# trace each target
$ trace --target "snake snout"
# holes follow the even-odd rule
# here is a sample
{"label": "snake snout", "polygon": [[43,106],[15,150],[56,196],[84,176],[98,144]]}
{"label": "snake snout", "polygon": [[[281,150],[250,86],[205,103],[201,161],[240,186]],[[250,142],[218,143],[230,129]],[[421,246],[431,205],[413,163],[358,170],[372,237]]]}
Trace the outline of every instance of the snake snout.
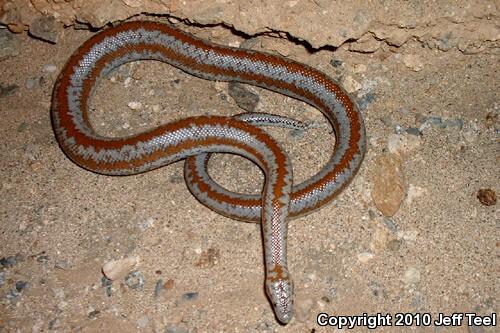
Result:
{"label": "snake snout", "polygon": [[287,277],[288,278],[282,278],[271,281],[267,280],[266,283],[266,291],[269,298],[273,306],[275,314],[278,320],[283,324],[288,324],[293,316],[293,281]]}

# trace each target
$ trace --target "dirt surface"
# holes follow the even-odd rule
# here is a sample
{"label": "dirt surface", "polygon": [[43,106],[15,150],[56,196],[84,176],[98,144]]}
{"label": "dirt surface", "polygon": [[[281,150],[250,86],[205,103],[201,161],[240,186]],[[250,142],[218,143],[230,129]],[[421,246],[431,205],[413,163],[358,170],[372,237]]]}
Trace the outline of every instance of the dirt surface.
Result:
{"label": "dirt surface", "polygon": [[[397,47],[387,45],[372,52],[356,52],[348,42],[338,49],[328,48],[311,53],[300,43],[260,35],[254,49],[286,50],[287,56],[322,70],[348,88],[361,107],[367,127],[368,151],[357,177],[334,202],[314,214],[289,222],[289,260],[296,291],[296,315],[288,326],[278,325],[263,289],[264,269],[259,225],[236,222],[210,211],[192,198],[183,181],[181,162],[138,176],[110,177],[93,174],[75,165],[63,154],[54,138],[49,113],[52,89],[59,72],[71,53],[93,33],[67,28],[55,46],[23,35],[9,36],[15,52],[0,61],[1,160],[0,287],[0,332],[335,332],[336,328],[319,326],[315,320],[320,312],[334,316],[392,315],[392,326],[380,327],[379,332],[496,332],[494,327],[468,327],[465,319],[459,327],[418,326],[396,327],[396,313],[431,314],[432,319],[455,313],[498,314],[499,278],[499,210],[494,198],[498,192],[499,74],[498,48],[488,47],[472,55],[455,48],[440,50],[414,38]],[[203,114],[234,114],[242,112],[228,92],[227,84],[205,81],[188,75],[165,64],[145,61],[124,66],[102,82],[93,102],[93,123],[100,133],[117,136],[136,133],[174,119]],[[300,102],[253,87],[248,88],[261,97],[256,111],[287,115],[315,125],[299,136],[286,130],[270,129],[292,157],[295,183],[317,172],[330,154],[334,137],[320,112]],[[256,167],[239,157],[217,156],[209,166],[214,177],[228,188],[258,193],[263,179]],[[223,27],[199,28],[178,26],[199,36],[223,44],[237,45],[244,40]],[[109,261],[134,257],[139,261],[126,277],[111,282],[103,280],[102,266]],[[353,332],[369,331],[361,324]],[[394,187],[402,193],[392,196]]]}

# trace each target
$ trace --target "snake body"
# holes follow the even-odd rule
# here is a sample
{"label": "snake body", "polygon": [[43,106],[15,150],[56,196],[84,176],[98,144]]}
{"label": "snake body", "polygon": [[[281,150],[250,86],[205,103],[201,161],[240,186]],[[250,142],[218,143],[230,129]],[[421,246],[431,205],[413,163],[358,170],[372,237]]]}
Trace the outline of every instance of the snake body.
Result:
{"label": "snake body", "polygon": [[[59,76],[54,91],[51,111],[53,126],[59,144],[68,157],[83,168],[105,175],[130,175],[145,172],[187,158],[186,177],[191,190],[199,200],[216,211],[236,219],[262,223],[266,271],[266,291],[279,321],[286,324],[293,316],[293,285],[287,266],[287,218],[306,214],[330,201],[353,177],[363,158],[365,147],[365,134],[361,114],[342,88],[324,74],[310,67],[275,55],[217,45],[197,38],[166,24],[144,21],[135,21],[121,24],[98,33],[83,44],[70,58]],[[320,109],[332,124],[336,135],[335,148],[329,162],[311,179],[292,188],[292,170],[289,158],[272,137],[243,119],[215,116],[203,116],[187,118],[132,136],[120,138],[103,137],[95,132],[89,121],[89,101],[100,79],[122,64],[133,61],[150,59],[166,62],[192,75],[211,80],[240,82],[262,87],[306,102]],[[249,196],[230,192],[213,182],[206,172],[207,154],[215,152],[234,153],[250,159],[264,171],[265,181],[262,196]],[[265,116],[256,123],[276,120]]]}

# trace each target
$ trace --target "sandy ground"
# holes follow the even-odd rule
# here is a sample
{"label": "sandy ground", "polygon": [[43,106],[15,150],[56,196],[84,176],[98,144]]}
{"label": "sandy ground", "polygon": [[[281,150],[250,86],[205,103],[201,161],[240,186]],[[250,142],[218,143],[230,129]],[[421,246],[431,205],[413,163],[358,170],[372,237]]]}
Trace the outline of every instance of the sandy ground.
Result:
{"label": "sandy ground", "polygon": [[[340,50],[308,53],[299,45],[287,43],[291,57],[320,69],[331,76],[363,87],[354,94],[362,107],[368,134],[368,152],[356,180],[333,202],[316,213],[292,221],[289,233],[289,261],[295,284],[297,308],[295,318],[286,328],[276,321],[263,289],[263,261],[259,225],[236,222],[210,211],[192,198],[183,181],[181,162],[142,175],[127,177],[106,177],[83,170],[66,158],[55,140],[49,117],[51,93],[57,75],[67,58],[92,33],[68,29],[55,46],[19,34],[19,54],[0,62],[0,80],[4,92],[0,98],[2,146],[1,150],[0,297],[0,332],[336,332],[336,328],[319,326],[315,320],[320,311],[332,315],[390,314],[393,326],[379,327],[379,332],[496,332],[494,327],[467,327],[465,320],[460,327],[416,326],[418,314],[429,313],[434,321],[440,313],[498,314],[499,234],[498,204],[486,207],[476,198],[480,188],[498,191],[499,57],[490,51],[468,56],[454,49],[445,52],[423,48],[416,42],[409,42],[397,50],[387,49],[368,54]],[[227,84],[199,80],[161,63],[143,62],[125,66],[103,81],[93,103],[95,127],[103,134],[118,136],[142,131],[168,121],[198,114],[234,114],[242,112],[227,92]],[[304,104],[260,89],[249,88],[260,96],[258,111],[285,114],[317,125],[298,137],[285,130],[272,130],[292,157],[296,182],[305,179],[319,169],[330,153],[334,136],[319,112]],[[393,217],[384,217],[372,201],[375,165],[380,157],[392,153],[396,144],[404,188],[402,204]],[[211,174],[228,188],[258,193],[263,179],[257,168],[239,157],[220,156],[210,164]],[[106,285],[100,268],[108,261],[132,257],[139,258],[132,275]],[[410,327],[394,327],[398,312],[410,313],[415,320]],[[221,44],[242,41],[235,36],[219,33]],[[191,30],[200,37],[211,37],[207,29]],[[356,327],[353,332],[368,332],[367,327]],[[263,37],[266,43],[281,43]]]}

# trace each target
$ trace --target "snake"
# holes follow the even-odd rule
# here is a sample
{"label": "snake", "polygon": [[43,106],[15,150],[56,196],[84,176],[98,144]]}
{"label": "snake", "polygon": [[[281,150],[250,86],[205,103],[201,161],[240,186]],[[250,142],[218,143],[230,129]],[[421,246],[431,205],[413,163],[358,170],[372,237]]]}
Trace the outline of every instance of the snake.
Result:
{"label": "snake", "polygon": [[[258,51],[219,45],[196,37],[169,24],[151,21],[129,21],[101,30],[86,41],[70,56],[57,78],[52,96],[51,117],[55,135],[60,147],[67,157],[82,168],[104,175],[132,175],[142,173],[185,159],[185,176],[189,188],[199,201],[219,213],[238,220],[261,223],[264,250],[265,272],[264,287],[278,321],[283,324],[289,323],[293,316],[294,286],[287,266],[287,242],[288,220],[314,211],[332,200],[350,181],[360,167],[365,151],[365,131],[362,115],[356,105],[342,87],[324,73],[309,66],[280,56]],[[167,63],[191,75],[213,81],[238,82],[260,87],[308,103],[322,112],[332,126],[335,136],[330,159],[313,177],[299,184],[293,184],[291,161],[287,154],[273,138],[259,126],[280,123],[288,127],[286,118],[263,115],[235,117],[206,115],[185,118],[136,134],[123,137],[108,137],[97,133],[90,123],[89,105],[100,81],[118,67],[126,63],[141,60],[154,60]],[[228,153],[240,155],[252,161],[263,171],[265,178],[262,193],[258,195],[234,193],[217,184],[208,174],[207,167],[211,153]]]}

